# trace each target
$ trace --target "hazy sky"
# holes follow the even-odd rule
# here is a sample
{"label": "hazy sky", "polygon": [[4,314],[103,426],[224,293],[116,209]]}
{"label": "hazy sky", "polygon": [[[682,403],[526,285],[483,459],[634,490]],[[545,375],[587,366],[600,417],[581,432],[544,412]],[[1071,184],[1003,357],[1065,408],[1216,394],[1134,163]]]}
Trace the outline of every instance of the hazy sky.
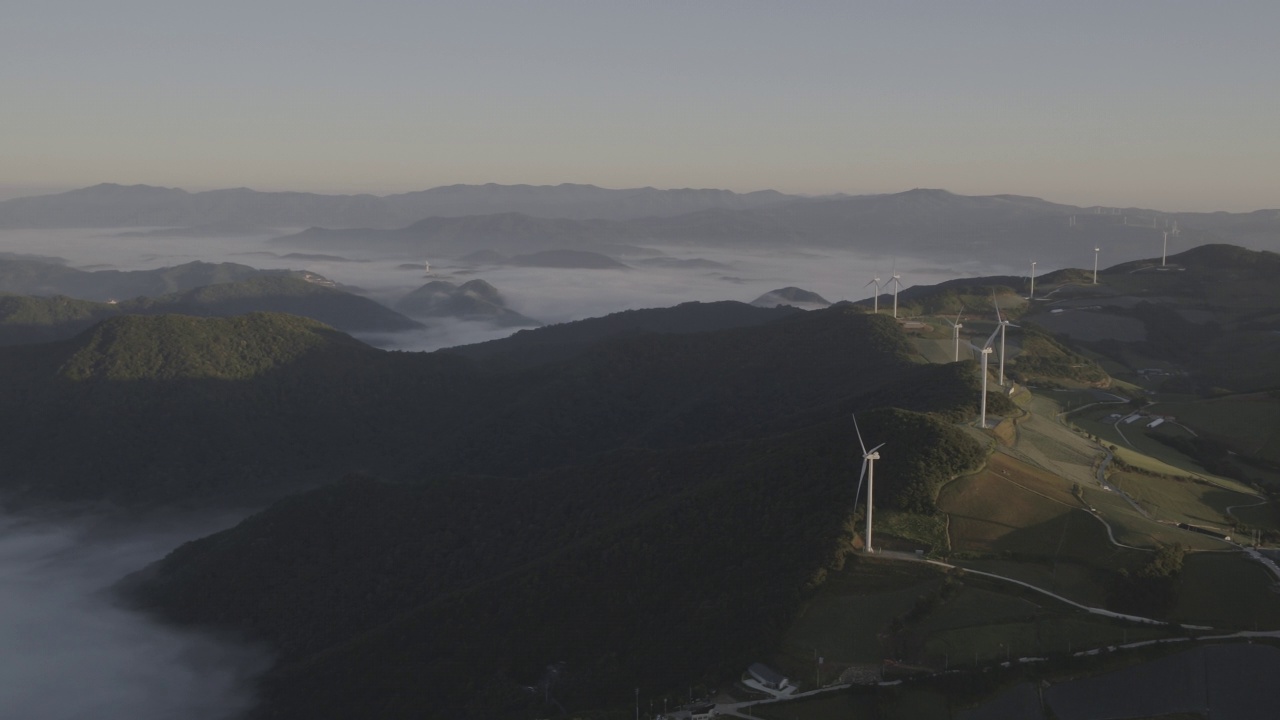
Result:
{"label": "hazy sky", "polygon": [[813,2],[802,4],[743,2],[325,2],[321,0],[185,2],[9,0],[0,27],[0,189],[74,187],[101,182],[141,183],[199,189],[230,186],[385,194],[454,183],[591,183],[606,186],[768,188],[805,193],[896,191],[939,186],[963,194],[1018,193],[1078,204],[1138,205],[1170,210],[1280,207],[1280,2]]}

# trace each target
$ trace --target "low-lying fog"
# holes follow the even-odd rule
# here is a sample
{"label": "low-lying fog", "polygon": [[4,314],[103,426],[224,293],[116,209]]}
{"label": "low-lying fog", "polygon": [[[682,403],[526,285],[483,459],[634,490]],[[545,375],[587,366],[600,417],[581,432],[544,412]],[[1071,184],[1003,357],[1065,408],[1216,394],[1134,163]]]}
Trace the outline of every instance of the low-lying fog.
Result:
{"label": "low-lying fog", "polygon": [[254,701],[248,683],[267,666],[268,657],[259,650],[164,626],[115,604],[105,589],[127,574],[159,558],[182,542],[229,526],[230,518],[213,518],[128,530],[85,518],[57,522],[0,515],[0,644],[5,649],[0,681],[0,717],[28,720],[217,720],[239,717]]}
{"label": "low-lying fog", "polygon": [[[1028,268],[977,262],[944,267],[936,260],[892,254],[892,247],[879,256],[827,248],[774,250],[646,246],[658,256],[678,260],[702,259],[721,264],[719,268],[672,268],[641,263],[646,256],[619,256],[632,270],[563,269],[467,264],[448,257],[379,256],[356,247],[342,252],[318,252],[266,244],[270,236],[180,238],[170,237],[118,237],[122,230],[0,230],[3,250],[63,258],[78,269],[153,269],[197,260],[234,262],[261,268],[311,270],[388,305],[430,280],[446,280],[459,284],[478,277],[497,287],[513,310],[546,323],[558,323],[630,309],[668,306],[688,301],[734,300],[748,302],[771,290],[793,285],[819,294],[830,301],[863,299],[873,295],[867,283],[877,275],[884,283],[896,267],[904,287],[965,277],[1003,274],[1026,275]],[[427,331],[361,338],[375,345],[397,349],[426,350],[503,337],[515,331],[480,322],[432,321]],[[432,263],[429,277],[420,269],[424,260]],[[336,256],[341,260],[317,259],[318,255]]]}

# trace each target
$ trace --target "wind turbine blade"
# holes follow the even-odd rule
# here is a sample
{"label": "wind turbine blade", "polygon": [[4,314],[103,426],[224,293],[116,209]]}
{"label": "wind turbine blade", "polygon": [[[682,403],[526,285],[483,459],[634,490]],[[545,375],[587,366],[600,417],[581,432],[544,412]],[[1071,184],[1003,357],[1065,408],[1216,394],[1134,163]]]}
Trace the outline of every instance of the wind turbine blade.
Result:
{"label": "wind turbine blade", "polygon": [[978,346],[971,342],[967,342],[968,346],[975,351],[980,353],[983,352],[983,348],[978,347]]}
{"label": "wind turbine blade", "polygon": [[860,430],[857,424],[856,419],[856,414],[852,414],[853,420],[855,426],[855,430],[857,434],[862,451],[864,456],[868,454],[860,434]]}
{"label": "wind turbine blade", "polygon": [[881,443],[881,444],[874,447],[870,450],[865,453],[868,455],[874,453],[885,445],[887,443]]}
{"label": "wind turbine blade", "polygon": [[854,507],[856,507],[859,499],[860,499],[860,493],[863,482],[864,479],[868,461],[864,458],[862,465],[857,488],[855,495],[855,500]]}
{"label": "wind turbine blade", "polygon": [[1000,327],[998,324],[996,328],[986,342],[984,347],[989,348],[1000,331]]}
{"label": "wind turbine blade", "polygon": [[994,290],[992,290],[992,295],[993,305],[996,311],[998,322],[1004,322],[1003,318],[1001,314]]}
{"label": "wind turbine blade", "polygon": [[1017,328],[1021,328],[1021,326],[1011,323],[1007,323],[1006,321],[1005,325],[1008,327]]}

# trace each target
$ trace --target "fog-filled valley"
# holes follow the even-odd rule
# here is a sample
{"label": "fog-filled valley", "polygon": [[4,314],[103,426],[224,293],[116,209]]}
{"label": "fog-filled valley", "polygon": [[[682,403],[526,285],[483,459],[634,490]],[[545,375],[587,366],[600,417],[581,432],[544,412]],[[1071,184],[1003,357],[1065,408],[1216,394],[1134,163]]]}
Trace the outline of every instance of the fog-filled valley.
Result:
{"label": "fog-filled valley", "polygon": [[178,513],[133,522],[94,514],[37,518],[11,514],[0,516],[0,636],[6,651],[5,669],[0,679],[0,707],[6,717],[52,720],[81,717],[108,720],[166,720],[179,717],[206,720],[228,720],[239,716],[255,702],[251,679],[269,665],[270,653],[258,646],[214,637],[206,633],[165,626],[139,612],[122,607],[109,589],[123,577],[164,556],[180,544],[233,524],[239,516]]}

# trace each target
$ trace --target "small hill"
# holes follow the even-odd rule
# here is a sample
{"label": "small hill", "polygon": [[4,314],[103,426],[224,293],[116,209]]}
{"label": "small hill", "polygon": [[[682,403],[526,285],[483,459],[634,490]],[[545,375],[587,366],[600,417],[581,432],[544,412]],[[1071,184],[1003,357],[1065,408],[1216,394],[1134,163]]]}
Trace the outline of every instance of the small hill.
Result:
{"label": "small hill", "polygon": [[764,294],[752,301],[752,305],[763,307],[775,307],[781,305],[788,305],[806,309],[825,307],[830,306],[830,302],[816,293],[792,286],[774,290]]}
{"label": "small hill", "polygon": [[484,280],[475,279],[458,286],[448,281],[432,281],[415,290],[402,298],[396,303],[396,309],[414,317],[452,317],[470,320],[485,320],[506,326],[535,326],[539,323],[506,307],[505,300],[496,288]]}

